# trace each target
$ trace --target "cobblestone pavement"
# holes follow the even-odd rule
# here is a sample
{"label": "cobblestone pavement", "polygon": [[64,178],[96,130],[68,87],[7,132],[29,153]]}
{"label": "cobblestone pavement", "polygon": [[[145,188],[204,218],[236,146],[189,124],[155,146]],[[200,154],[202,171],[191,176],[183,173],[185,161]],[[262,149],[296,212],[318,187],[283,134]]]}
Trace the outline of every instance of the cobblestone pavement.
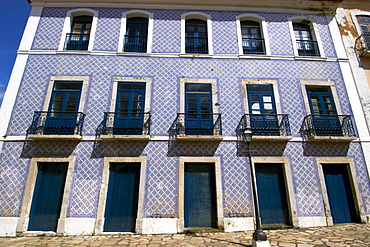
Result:
{"label": "cobblestone pavement", "polygon": [[[226,233],[222,232],[204,233],[171,234],[151,235],[139,235],[135,234],[113,235],[77,236],[62,237],[56,236],[15,237],[4,238],[0,238],[0,246],[22,246],[26,247],[37,246],[109,246],[125,246],[148,247],[171,246],[215,246],[219,247],[238,246],[251,246],[251,238],[253,231]],[[266,231],[267,235],[272,247],[323,247],[327,246],[344,247],[357,247],[370,246],[370,224],[342,224],[329,227],[310,228],[300,229],[270,230]]]}

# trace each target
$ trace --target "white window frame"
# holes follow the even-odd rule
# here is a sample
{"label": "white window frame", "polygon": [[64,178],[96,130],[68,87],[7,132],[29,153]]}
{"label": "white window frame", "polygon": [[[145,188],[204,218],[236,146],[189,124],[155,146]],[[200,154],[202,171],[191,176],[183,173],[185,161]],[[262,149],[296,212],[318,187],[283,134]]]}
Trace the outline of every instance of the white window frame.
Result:
{"label": "white window frame", "polygon": [[296,44],[296,40],[294,32],[293,23],[297,23],[299,22],[306,21],[310,22],[309,24],[311,33],[313,40],[317,42],[320,55],[316,57],[325,57],[324,49],[323,48],[321,39],[319,34],[318,27],[314,20],[311,19],[304,16],[298,16],[300,17],[296,17],[288,18],[288,23],[290,31],[293,48],[294,52],[294,56],[299,57],[303,57],[298,55],[298,49]]}
{"label": "white window frame", "polygon": [[339,97],[338,96],[334,82],[328,81],[301,81],[301,88],[304,102],[305,108],[307,115],[311,114],[311,110],[309,101],[308,97],[308,93],[306,87],[306,85],[319,86],[330,86],[333,98],[336,108],[337,113],[338,115],[342,115],[342,111],[340,105]]}
{"label": "white window frame", "polygon": [[267,25],[265,18],[260,16],[256,14],[242,14],[244,15],[240,15],[236,16],[237,38],[238,36],[238,47],[239,55],[262,55],[260,54],[244,54],[243,51],[242,43],[241,22],[244,21],[248,21],[246,20],[258,22],[260,25],[261,35],[264,40],[265,50],[266,55],[271,55],[270,44],[268,36]]}
{"label": "white window frame", "polygon": [[139,10],[130,10],[132,11],[123,12],[122,15],[120,31],[118,49],[117,53],[118,52],[125,52],[123,51],[124,45],[124,37],[126,33],[127,24],[127,20],[128,18],[137,17],[141,17],[148,18],[148,27],[147,40],[147,44],[146,53],[150,54],[152,51],[153,28],[153,13],[147,11]]}
{"label": "white window frame", "polygon": [[273,90],[275,102],[276,110],[276,114],[282,114],[281,105],[279,94],[277,81],[275,80],[270,80],[244,79],[240,82],[242,82],[242,93],[244,105],[244,113],[246,114],[250,114],[249,111],[248,98],[247,96],[248,94],[246,85],[251,84],[267,85],[272,84],[273,86]]}
{"label": "white window frame", "polygon": [[365,12],[361,11],[359,12],[352,12],[351,15],[352,20],[356,28],[358,35],[359,36],[363,34],[363,32],[358,22],[357,16],[368,16],[370,19],[370,12]]}
{"label": "white window frame", "polygon": [[[74,17],[77,17],[83,15],[91,16],[93,17],[92,24],[90,32],[90,35],[88,49],[87,51],[92,51],[94,43],[97,26],[98,15],[98,11],[96,11],[92,9],[82,8],[78,8],[80,9],[73,9],[68,11],[65,20],[62,32],[58,49],[58,51],[64,51],[65,44],[66,40],[66,33],[70,33],[73,20]],[[85,51],[79,51],[82,52],[87,52]]]}
{"label": "white window frame", "polygon": [[[211,16],[207,14],[200,12],[188,12],[181,15],[181,43],[180,54],[190,54],[185,52],[185,36],[186,24],[186,20],[191,19],[199,19],[207,22],[207,33],[208,51],[208,55],[213,55],[213,51],[212,32],[212,25]],[[198,54],[201,55],[207,55],[205,54]]]}
{"label": "white window frame", "polygon": [[82,82],[81,96],[80,99],[79,103],[78,112],[83,112],[85,107],[85,105],[87,98],[87,94],[89,83],[89,79],[91,79],[87,76],[51,76],[50,79],[47,91],[43,108],[43,111],[48,111],[51,99],[51,96],[54,88],[55,82],[56,81],[64,81],[68,82],[71,81]]}
{"label": "white window frame", "polygon": [[117,97],[117,91],[118,83],[121,82],[144,82],[146,83],[145,88],[145,96],[144,109],[144,113],[150,112],[150,105],[152,86],[152,78],[134,77],[114,77],[113,80],[112,94],[111,98],[110,107],[110,112],[115,112],[116,103]]}
{"label": "white window frame", "polygon": [[207,84],[211,84],[212,92],[212,100],[213,114],[218,114],[219,110],[218,108],[217,93],[218,93],[217,88],[217,80],[215,79],[197,79],[187,78],[183,78],[181,79],[180,80],[180,107],[179,112],[181,113],[185,113],[185,83],[192,83],[203,84],[201,83]]}

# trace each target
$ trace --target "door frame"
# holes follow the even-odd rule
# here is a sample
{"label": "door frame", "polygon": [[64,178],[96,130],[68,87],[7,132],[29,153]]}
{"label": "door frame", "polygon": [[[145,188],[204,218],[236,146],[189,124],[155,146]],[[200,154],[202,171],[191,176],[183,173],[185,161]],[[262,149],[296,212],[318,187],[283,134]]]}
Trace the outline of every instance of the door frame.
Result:
{"label": "door frame", "polygon": [[178,232],[184,232],[184,200],[185,198],[184,193],[185,177],[184,179],[185,171],[185,163],[213,163],[215,171],[216,193],[216,199],[217,221],[217,225],[218,229],[224,229],[223,203],[222,187],[221,166],[221,157],[179,157],[179,173],[178,196],[178,211],[179,219],[178,228]]}
{"label": "door frame", "polygon": [[[290,223],[295,227],[299,227],[299,223],[298,219],[296,202],[294,190],[294,186],[292,177],[292,173],[290,165],[290,162],[288,157],[252,157],[252,161],[254,165],[259,164],[274,163],[281,164],[282,166],[283,173],[286,192],[287,201]],[[258,192],[258,187],[257,189],[257,194]]]}
{"label": "door frame", "polygon": [[[147,156],[141,156],[139,157],[105,157],[103,166],[101,183],[98,201],[98,206],[96,220],[94,230],[96,234],[100,234],[104,232],[105,214],[106,204],[108,189],[109,178],[110,168],[110,163],[140,163],[140,174],[138,202],[137,216],[136,217],[135,232],[139,233],[142,232],[142,227],[144,204],[145,184],[146,178]],[[112,234],[115,232],[108,232]]]}
{"label": "door frame", "polygon": [[27,232],[29,221],[30,211],[36,182],[38,170],[38,163],[68,163],[67,173],[64,187],[63,196],[59,219],[58,220],[56,233],[64,234],[65,230],[68,204],[70,196],[72,181],[73,174],[75,166],[76,158],[75,156],[70,156],[66,158],[64,157],[52,157],[48,158],[44,157],[33,157],[31,160],[29,169],[25,188],[22,202],[21,207],[20,217],[17,226],[17,232]]}
{"label": "door frame", "polygon": [[322,165],[326,165],[345,164],[347,168],[348,176],[350,181],[352,193],[354,201],[356,212],[359,218],[362,223],[366,223],[367,221],[364,207],[362,199],[359,188],[358,183],[354,161],[352,158],[316,158],[316,163],[318,171],[319,182],[320,184],[322,197],[323,201],[326,220],[328,226],[333,225],[333,220],[331,212],[329,200]]}

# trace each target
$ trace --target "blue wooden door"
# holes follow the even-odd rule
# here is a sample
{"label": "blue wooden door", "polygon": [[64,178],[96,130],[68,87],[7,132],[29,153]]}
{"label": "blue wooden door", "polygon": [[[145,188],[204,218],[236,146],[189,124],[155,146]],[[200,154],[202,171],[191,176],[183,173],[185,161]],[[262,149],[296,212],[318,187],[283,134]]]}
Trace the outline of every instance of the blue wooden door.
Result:
{"label": "blue wooden door", "polygon": [[332,218],[334,223],[348,223],[357,221],[357,216],[350,182],[346,166],[345,164],[332,164],[328,165],[323,165],[323,169],[325,180],[326,187],[329,201]]}
{"label": "blue wooden door", "polygon": [[214,168],[214,164],[198,163],[185,163],[184,196],[184,226],[188,228],[212,227],[217,228],[217,217],[216,194],[215,172]]}
{"label": "blue wooden door", "polygon": [[137,215],[139,187],[140,173],[140,163],[110,163],[110,169],[107,198],[105,212],[105,216],[104,231],[109,232],[135,232],[135,226]]}
{"label": "blue wooden door", "polygon": [[212,101],[211,84],[202,84],[186,83],[185,86],[186,97],[185,100],[186,109],[185,122],[185,135],[213,135],[213,124],[212,105]]}
{"label": "blue wooden door", "polygon": [[342,136],[343,134],[341,124],[339,119],[337,113],[333,97],[329,86],[306,86],[312,115],[313,126],[315,130],[315,134],[319,136]]}
{"label": "blue wooden door", "polygon": [[56,231],[58,220],[59,219],[67,171],[68,163],[38,163],[38,170],[34,192],[32,200],[28,230],[31,231]]}
{"label": "blue wooden door", "polygon": [[82,86],[82,82],[60,82],[56,81],[54,87],[49,107],[49,111],[45,124],[44,130],[44,134],[51,134],[70,135],[74,133],[77,123],[78,109],[79,105]]}
{"label": "blue wooden door", "polygon": [[276,109],[275,102],[272,85],[264,85],[249,84],[247,87],[248,103],[251,123],[251,127],[254,135],[280,135],[278,119],[276,113]]}
{"label": "blue wooden door", "polygon": [[256,178],[260,211],[261,218],[262,224],[266,225],[279,224],[288,225],[290,224],[289,217],[289,212],[288,208],[286,192],[286,188],[284,180],[284,176],[281,164],[255,164]]}
{"label": "blue wooden door", "polygon": [[74,17],[71,29],[71,32],[67,41],[66,48],[68,50],[87,50],[88,48],[92,22],[92,17],[90,16],[76,16],[78,17]]}
{"label": "blue wooden door", "polygon": [[145,83],[127,82],[119,82],[118,87],[117,97],[113,134],[116,135],[142,135],[143,124],[145,92]]}

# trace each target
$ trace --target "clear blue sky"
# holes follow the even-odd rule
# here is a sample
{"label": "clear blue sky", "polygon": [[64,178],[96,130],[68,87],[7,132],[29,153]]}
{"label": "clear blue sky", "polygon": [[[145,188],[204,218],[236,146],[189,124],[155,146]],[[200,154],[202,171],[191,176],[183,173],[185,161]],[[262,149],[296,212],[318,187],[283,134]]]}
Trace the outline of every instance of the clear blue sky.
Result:
{"label": "clear blue sky", "polygon": [[18,48],[31,8],[27,0],[0,0],[0,31],[1,35],[0,42],[0,105],[9,80],[16,56],[16,52]]}

